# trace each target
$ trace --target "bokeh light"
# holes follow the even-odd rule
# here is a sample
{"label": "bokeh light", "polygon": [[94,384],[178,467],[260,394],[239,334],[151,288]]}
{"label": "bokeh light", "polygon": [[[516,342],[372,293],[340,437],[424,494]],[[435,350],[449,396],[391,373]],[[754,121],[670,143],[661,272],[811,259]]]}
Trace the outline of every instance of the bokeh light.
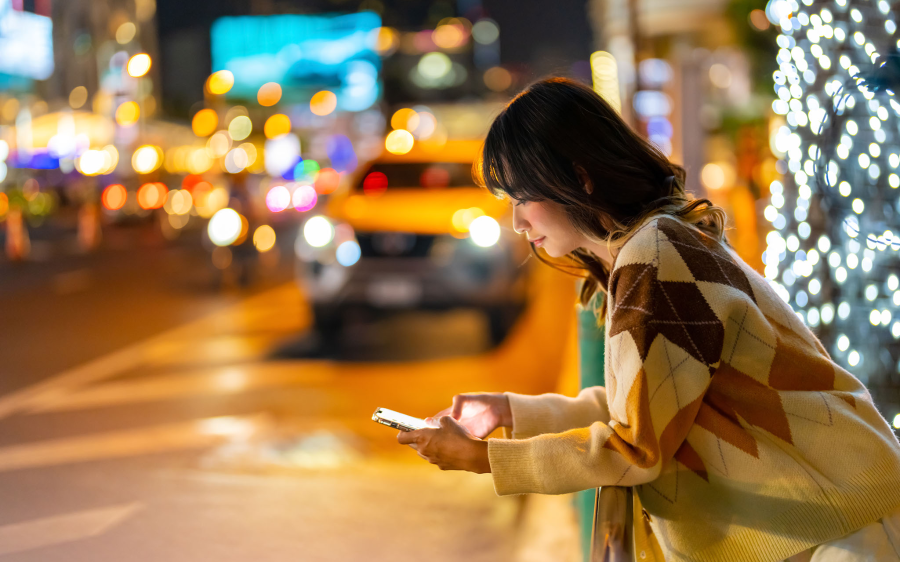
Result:
{"label": "bokeh light", "polygon": [[147,174],[159,168],[162,163],[163,155],[161,149],[153,145],[143,145],[136,150],[132,158],[132,165],[135,171],[140,174]]}
{"label": "bokeh light", "polygon": [[177,189],[169,192],[163,208],[170,214],[179,215],[185,215],[189,213],[193,206],[193,199],[189,191],[182,189]]}
{"label": "bokeh light", "polygon": [[458,23],[452,23],[438,26],[432,33],[432,40],[437,46],[443,49],[454,49],[464,45],[468,38],[468,30],[462,25]]}
{"label": "bokeh light", "polygon": [[296,188],[292,196],[292,206],[299,212],[305,212],[314,208],[317,202],[317,194],[315,189],[309,185],[301,185]]}
{"label": "bokeh light", "polygon": [[330,243],[334,237],[334,228],[328,219],[320,215],[318,215],[309,219],[304,226],[303,231],[304,237],[309,244],[314,247],[323,247]]}
{"label": "bokeh light", "polygon": [[214,73],[210,76],[207,82],[207,88],[210,93],[216,95],[222,95],[231,90],[234,84],[234,77],[231,71],[226,70],[222,70]]}
{"label": "bokeh light", "polygon": [[411,133],[404,129],[397,129],[388,134],[385,140],[385,148],[391,153],[400,155],[408,153],[413,147],[414,143],[414,139]]}
{"label": "bokeh light", "polygon": [[210,137],[207,143],[207,148],[210,156],[214,158],[223,157],[231,149],[232,143],[231,137],[225,131],[218,131]]}
{"label": "bokeh light", "polygon": [[105,208],[112,211],[120,209],[124,206],[127,200],[127,191],[125,187],[120,184],[113,184],[106,187],[102,193],[101,198],[101,202]]}
{"label": "bokeh light", "polygon": [[388,178],[383,172],[370,172],[365,178],[363,182],[363,190],[365,195],[374,196],[380,195],[386,191],[388,187]]}
{"label": "bokeh light", "polygon": [[130,22],[125,22],[118,27],[115,33],[116,40],[119,44],[124,45],[132,41],[136,34],[137,29],[134,23]]}
{"label": "bokeh light", "polygon": [[292,126],[290,118],[286,115],[282,114],[276,114],[269,117],[266,121],[264,127],[264,133],[266,138],[273,139],[285,134],[290,133]]}
{"label": "bokeh light", "polygon": [[253,243],[257,250],[262,253],[268,252],[270,250],[274,247],[276,240],[276,234],[273,228],[268,225],[260,225],[255,231],[253,237]]}
{"label": "bokeh light", "polygon": [[232,244],[240,237],[243,226],[243,222],[241,217],[235,210],[228,208],[224,208],[219,210],[214,214],[209,222],[207,229],[208,234],[211,241],[218,246],[227,246]]}
{"label": "bokeh light", "polygon": [[72,109],[78,109],[82,107],[86,102],[88,97],[88,93],[87,89],[83,86],[79,86],[72,89],[69,96],[69,104]]}
{"label": "bokeh light", "polygon": [[499,37],[499,29],[497,25],[494,21],[487,19],[482,19],[475,23],[472,28],[472,35],[474,40],[479,43],[486,45],[494,43]]}
{"label": "bokeh light", "polygon": [[266,204],[268,209],[273,212],[281,212],[290,206],[292,201],[292,196],[288,189],[282,185],[276,185],[269,190],[266,196]]}
{"label": "bokeh light", "polygon": [[417,111],[418,119],[418,125],[411,132],[417,140],[424,140],[430,138],[436,130],[437,126],[437,121],[435,116],[431,113],[427,111]]}
{"label": "bokeh light", "polygon": [[241,115],[234,118],[229,124],[228,131],[233,140],[244,140],[252,133],[252,121],[247,115]]}
{"label": "bokeh light", "polygon": [[313,95],[310,102],[310,108],[311,112],[317,115],[322,116],[328,115],[336,109],[337,103],[337,97],[333,92],[325,90]]}
{"label": "bokeh light", "polygon": [[224,161],[224,165],[227,172],[234,174],[238,173],[245,169],[249,164],[249,159],[243,148],[237,147],[228,152]]}
{"label": "bokeh light", "polygon": [[82,174],[89,176],[97,175],[104,171],[108,165],[109,154],[102,150],[87,150],[77,159],[77,167]]}
{"label": "bokeh light", "polygon": [[225,188],[220,186],[214,187],[207,182],[201,182],[195,186],[193,193],[194,204],[198,214],[204,218],[210,218],[218,211],[226,207],[229,200],[229,192]]}
{"label": "bokeh light", "polygon": [[127,71],[129,75],[135,78],[145,76],[151,67],[151,59],[149,55],[145,53],[140,53],[131,57],[127,64]]}
{"label": "bokeh light", "polygon": [[375,48],[381,55],[386,56],[393,53],[399,47],[400,39],[399,34],[395,29],[388,27],[382,27],[377,30],[377,36],[375,44]]}
{"label": "bokeh light", "polygon": [[510,88],[512,84],[512,76],[509,71],[499,66],[495,66],[486,70],[483,76],[483,79],[486,86],[493,91],[498,92],[504,91]]}
{"label": "bokeh light", "polygon": [[295,167],[293,173],[295,181],[309,183],[314,183],[317,178],[320,168],[319,164],[316,160],[306,159],[298,163]]}
{"label": "bokeh light", "polygon": [[483,210],[477,207],[470,207],[472,208],[458,209],[453,215],[451,219],[452,226],[457,232],[464,233],[469,231],[471,223],[477,218],[485,216],[485,214]]}
{"label": "bokeh light", "polygon": [[256,146],[250,142],[245,142],[239,146],[245,153],[247,157],[247,167],[253,166],[256,161],[258,157],[258,150]]}
{"label": "bokeh light", "polygon": [[319,171],[315,181],[315,190],[320,194],[329,194],[335,191],[339,187],[340,179],[340,174],[332,168],[324,168]]}
{"label": "bokeh light", "polygon": [[118,106],[115,113],[115,120],[120,126],[127,127],[133,125],[138,121],[140,114],[140,109],[138,103],[130,100],[129,102],[125,102]]}
{"label": "bokeh light", "polygon": [[427,79],[436,80],[443,78],[452,70],[452,61],[446,54],[439,52],[431,52],[422,56],[417,65],[418,72]]}
{"label": "bokeh light", "polygon": [[488,247],[496,244],[500,237],[501,230],[499,225],[496,220],[488,216],[480,216],[472,221],[469,225],[469,231],[473,242],[477,245],[483,247]]}
{"label": "bokeh light", "polygon": [[263,85],[258,89],[257,98],[259,104],[266,107],[272,106],[278,103],[282,96],[282,88],[277,82],[270,82]]}
{"label": "bokeh light", "polygon": [[195,114],[192,120],[192,128],[194,133],[199,137],[206,137],[214,133],[218,125],[218,116],[215,110],[207,108],[206,109],[202,109]]}
{"label": "bokeh light", "polygon": [[166,186],[158,181],[144,184],[138,189],[137,196],[138,203],[140,207],[146,210],[150,210],[160,208],[165,204],[167,197],[168,190]]}
{"label": "bokeh light", "polygon": [[349,240],[341,243],[337,248],[335,257],[339,264],[346,267],[351,266],[358,262],[361,256],[361,250],[359,244],[355,241]]}
{"label": "bokeh light", "polygon": [[727,176],[725,167],[720,163],[707,163],[701,170],[701,182],[709,189],[716,190],[721,189],[726,186]]}
{"label": "bokeh light", "polygon": [[393,129],[405,129],[413,132],[419,125],[419,117],[417,112],[410,108],[401,108],[394,113],[391,119],[391,125]]}

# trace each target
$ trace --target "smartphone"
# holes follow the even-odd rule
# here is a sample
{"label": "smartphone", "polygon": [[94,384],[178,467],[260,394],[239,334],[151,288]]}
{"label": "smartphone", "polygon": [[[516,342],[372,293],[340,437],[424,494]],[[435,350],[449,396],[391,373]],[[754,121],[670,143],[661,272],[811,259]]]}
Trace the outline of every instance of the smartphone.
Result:
{"label": "smartphone", "polygon": [[403,414],[384,408],[378,408],[374,413],[372,417],[373,421],[404,431],[411,431],[430,427],[424,420]]}

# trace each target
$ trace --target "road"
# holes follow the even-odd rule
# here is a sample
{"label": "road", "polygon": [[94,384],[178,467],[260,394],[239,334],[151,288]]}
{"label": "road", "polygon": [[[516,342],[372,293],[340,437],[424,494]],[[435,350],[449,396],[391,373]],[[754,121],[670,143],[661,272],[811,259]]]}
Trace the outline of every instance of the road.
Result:
{"label": "road", "polygon": [[[6,271],[1,284],[3,371],[0,396],[0,559],[17,561],[126,560],[142,561],[345,560],[576,560],[579,550],[567,497],[496,497],[490,476],[438,470],[395,441],[396,432],[369,421],[379,405],[422,417],[444,408],[455,392],[508,390],[527,393],[557,391],[572,367],[573,281],[545,268],[535,268],[532,300],[501,346],[490,348],[484,320],[477,312],[409,313],[367,325],[352,326],[326,350],[310,328],[309,306],[290,277],[290,262],[285,258],[249,287],[212,292],[202,248],[192,243],[164,244],[150,236],[139,243],[131,238],[91,256],[67,255]],[[139,228],[131,236],[148,236]]]}

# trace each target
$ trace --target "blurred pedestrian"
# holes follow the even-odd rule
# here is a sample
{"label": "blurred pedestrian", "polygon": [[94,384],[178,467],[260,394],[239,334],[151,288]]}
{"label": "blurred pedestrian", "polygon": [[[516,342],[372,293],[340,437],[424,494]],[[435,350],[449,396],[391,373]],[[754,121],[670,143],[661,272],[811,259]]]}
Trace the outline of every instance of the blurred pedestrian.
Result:
{"label": "blurred pedestrian", "polygon": [[[555,394],[528,396],[511,393],[457,395],[451,407],[435,416],[441,427],[398,434],[398,442],[414,444],[419,455],[442,468],[491,473],[497,494],[561,494],[599,487],[603,490],[634,489],[634,527],[634,558],[714,562],[774,562],[786,559],[819,561],[900,561],[900,444],[862,383],[830,358],[822,344],[766,281],[734,252],[725,238],[725,214],[720,208],[684,193],[685,172],[628,127],[611,106],[587,86],[558,77],[537,82],[518,95],[494,121],[486,139],[479,175],[492,193],[508,195],[513,205],[513,227],[553,258],[568,257],[585,276],[579,300],[586,305],[597,290],[607,293],[597,314],[606,327],[606,387],[590,387],[573,398]],[[609,506],[627,507],[621,495],[600,493],[599,515]],[[499,427],[512,428],[502,439],[481,440]],[[610,548],[595,545],[595,559],[610,555]],[[594,529],[616,528],[600,521]]]}

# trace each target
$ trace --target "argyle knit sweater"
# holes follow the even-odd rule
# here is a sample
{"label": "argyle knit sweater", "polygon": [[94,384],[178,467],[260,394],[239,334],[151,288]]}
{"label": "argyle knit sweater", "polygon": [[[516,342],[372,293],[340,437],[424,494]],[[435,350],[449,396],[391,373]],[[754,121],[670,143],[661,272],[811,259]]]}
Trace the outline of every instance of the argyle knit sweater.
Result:
{"label": "argyle knit sweater", "polygon": [[667,561],[730,562],[775,562],[869,524],[900,506],[900,444],[863,385],[833,360],[814,335],[762,277],[726,247],[695,228],[672,218],[655,217],[642,226],[621,248],[613,264],[607,297],[605,387],[586,388],[575,399],[556,394],[528,396],[508,392],[513,418],[512,439],[489,439],[488,450],[495,491],[500,495],[527,493],[559,494],[611,485],[635,487]]}

